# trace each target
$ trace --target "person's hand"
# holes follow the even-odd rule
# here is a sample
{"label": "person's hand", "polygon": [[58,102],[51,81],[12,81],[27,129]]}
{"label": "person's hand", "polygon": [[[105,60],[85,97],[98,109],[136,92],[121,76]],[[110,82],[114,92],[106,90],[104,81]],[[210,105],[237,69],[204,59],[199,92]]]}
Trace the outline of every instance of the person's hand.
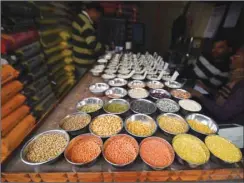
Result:
{"label": "person's hand", "polygon": [[209,91],[209,89],[201,80],[197,80],[196,82],[196,86],[197,85],[202,88],[206,90],[207,91]]}
{"label": "person's hand", "polygon": [[191,88],[190,88],[186,90],[189,90],[187,91],[191,93],[192,97],[196,97],[199,98],[203,96],[200,92]]}

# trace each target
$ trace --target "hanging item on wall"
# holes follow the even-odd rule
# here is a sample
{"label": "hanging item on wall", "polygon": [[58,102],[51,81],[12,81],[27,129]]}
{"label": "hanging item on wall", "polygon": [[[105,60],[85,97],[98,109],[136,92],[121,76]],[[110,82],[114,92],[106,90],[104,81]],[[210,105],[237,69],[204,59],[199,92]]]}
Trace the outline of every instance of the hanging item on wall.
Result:
{"label": "hanging item on wall", "polygon": [[225,10],[226,6],[225,5],[221,6],[215,7],[211,15],[206,28],[204,33],[204,37],[206,38],[210,38],[214,37],[215,34],[219,26],[224,15]]}
{"label": "hanging item on wall", "polygon": [[228,11],[228,13],[225,20],[223,27],[228,28],[235,27],[241,12],[243,5],[243,3],[241,2],[232,2],[232,3]]}

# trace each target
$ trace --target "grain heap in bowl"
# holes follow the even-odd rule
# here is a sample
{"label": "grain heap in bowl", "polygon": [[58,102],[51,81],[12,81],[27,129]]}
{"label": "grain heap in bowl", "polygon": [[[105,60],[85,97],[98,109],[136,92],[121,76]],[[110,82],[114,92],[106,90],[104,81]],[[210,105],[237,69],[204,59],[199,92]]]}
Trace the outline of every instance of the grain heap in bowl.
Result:
{"label": "grain heap in bowl", "polygon": [[97,116],[90,124],[90,129],[91,133],[92,133],[101,137],[108,137],[114,135],[118,133],[122,130],[123,126],[123,124],[122,120],[119,116],[115,115],[108,114],[104,114],[104,115]]}
{"label": "grain heap in bowl", "polygon": [[172,96],[178,99],[188,99],[192,96],[191,95],[188,91],[181,89],[174,89],[176,90],[172,90],[171,93]]}
{"label": "grain heap in bowl", "polygon": [[77,109],[79,110],[79,111],[87,113],[91,113],[96,111],[100,109],[102,107],[98,104],[87,104]]}
{"label": "grain heap in bowl", "polygon": [[157,108],[155,104],[148,100],[142,99],[138,99],[140,100],[135,100],[131,102],[131,110],[136,113],[148,114],[152,114],[152,113],[156,112]]}
{"label": "grain heap in bowl", "polygon": [[180,100],[179,103],[180,107],[187,111],[194,112],[199,112],[202,108],[200,104],[193,100],[185,99],[184,100]]}
{"label": "grain heap in bowl", "polygon": [[178,104],[174,101],[169,99],[160,99],[156,101],[156,104],[160,111],[161,110],[162,112],[173,113],[178,112],[180,108]]}
{"label": "grain heap in bowl", "polygon": [[139,146],[136,140],[132,137],[128,135],[122,134],[114,136],[113,136],[108,139],[105,143],[104,145],[104,149],[103,153],[104,157],[110,164],[118,166],[124,166],[129,164],[133,162],[136,158],[139,152]]}
{"label": "grain heap in bowl", "polygon": [[201,122],[197,120],[189,119],[187,120],[191,128],[196,131],[204,134],[212,134],[216,132],[217,131],[215,131],[208,126],[208,125]]}
{"label": "grain heap in bowl", "polygon": [[108,101],[108,103],[104,105],[104,110],[109,113],[120,114],[126,112],[129,108],[129,103],[127,101],[120,99],[115,99]]}
{"label": "grain heap in bowl", "polygon": [[164,131],[168,133],[176,135],[179,134],[185,133],[187,132],[189,128],[187,122],[181,117],[177,115],[169,113],[168,113],[158,116],[157,120],[160,128]]}
{"label": "grain heap in bowl", "polygon": [[129,96],[132,98],[138,99],[147,98],[149,94],[148,91],[142,88],[133,88],[135,89],[130,89],[128,92]]}
{"label": "grain heap in bowl", "polygon": [[228,163],[236,163],[240,161],[242,157],[242,154],[239,148],[238,148],[232,143],[228,140],[224,138],[217,135],[210,135],[205,138],[205,143],[208,148],[213,155],[222,160]]}
{"label": "grain heap in bowl", "polygon": [[192,135],[186,134],[179,134],[173,138],[173,147],[175,151],[180,158],[184,160],[190,164],[195,165],[201,165],[205,163],[209,160],[210,156],[210,153],[208,149],[204,143],[199,139],[196,137]]}
{"label": "grain heap in bowl", "polygon": [[64,130],[69,131],[73,131],[78,130],[83,128],[89,124],[91,119],[90,115],[89,115],[85,113],[74,113],[76,114],[69,115],[64,118],[61,122],[60,127]]}
{"label": "grain heap in bowl", "polygon": [[77,136],[76,138],[72,139],[72,140],[65,151],[65,155],[66,159],[72,163],[79,164],[85,164],[91,162],[97,158],[101,153],[102,146],[103,142],[102,141],[99,137],[89,134],[85,134],[83,135]]}
{"label": "grain heap in bowl", "polygon": [[150,95],[152,98],[157,99],[170,98],[170,94],[165,90],[161,89],[152,89],[154,90],[150,90]]}
{"label": "grain heap in bowl", "polygon": [[46,133],[41,135],[31,143],[28,147],[26,155],[26,159],[30,162],[35,163],[39,163],[48,161],[55,158],[64,151],[68,142],[64,135],[58,133],[52,132],[54,133]]}
{"label": "grain heap in bowl", "polygon": [[157,137],[148,137],[141,142],[140,147],[140,156],[144,162],[154,169],[162,169],[169,166],[173,163],[175,155],[172,147],[168,142],[161,138]]}

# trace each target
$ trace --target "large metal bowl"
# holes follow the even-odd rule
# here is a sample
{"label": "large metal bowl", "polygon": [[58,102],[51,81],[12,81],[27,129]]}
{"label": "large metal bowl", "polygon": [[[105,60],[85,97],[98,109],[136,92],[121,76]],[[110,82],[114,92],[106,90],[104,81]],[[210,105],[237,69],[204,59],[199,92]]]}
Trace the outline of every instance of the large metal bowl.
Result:
{"label": "large metal bowl", "polygon": [[[148,165],[150,167],[155,170],[161,170],[166,168],[170,166],[173,162],[175,158],[175,154],[173,148],[165,139],[158,137],[149,137],[144,139],[143,139],[140,144],[140,156],[144,163]],[[152,165],[146,161],[145,160],[142,156],[141,153],[141,148],[142,144],[146,142],[147,141],[151,140],[152,139],[158,139],[166,144],[167,144],[168,147],[172,154],[172,158],[170,162],[167,166],[161,167],[156,167],[153,165]]]}
{"label": "large metal bowl", "polygon": [[91,92],[96,95],[99,96],[105,95],[104,94],[104,92],[109,89],[109,85],[105,83],[96,83],[89,86],[90,93]]}
{"label": "large metal bowl", "polygon": [[[174,100],[163,98],[164,99],[159,99],[156,101],[156,105],[159,110],[164,113],[177,113],[180,109],[180,105],[179,107],[178,102],[177,104]],[[159,104],[158,104],[161,100],[170,102],[170,103],[174,104],[177,108],[177,110],[173,111],[164,111],[160,106],[159,108]]]}
{"label": "large metal bowl", "polygon": [[107,97],[116,99],[125,97],[127,94],[127,90],[123,89],[125,88],[118,87],[115,87],[111,88],[105,92],[105,94]]}
{"label": "large metal bowl", "polygon": [[[138,99],[147,98],[149,95],[149,93],[146,89],[142,88],[132,88],[134,89],[130,89],[128,92],[128,95],[133,99]],[[136,92],[141,91],[145,93],[146,95],[143,97],[136,97],[131,95],[131,92],[135,91],[133,92],[138,91]]]}
{"label": "large metal bowl", "polygon": [[[163,89],[151,89],[150,92],[150,97],[156,100],[164,98],[170,98],[171,96],[169,92]],[[159,98],[158,98],[152,95],[155,93],[159,93],[163,95],[165,95],[165,97]]]}
{"label": "large metal bowl", "polygon": [[[100,115],[94,118],[90,124],[89,125],[89,129],[90,133],[96,136],[98,136],[104,139],[105,139],[118,134],[122,131],[124,126],[123,119],[117,115],[111,114],[103,114],[101,115]],[[92,123],[98,118],[103,117],[104,116],[114,116],[119,118],[121,122],[121,129],[116,133],[112,135],[102,136],[99,135],[94,133],[91,127]]]}
{"label": "large metal bowl", "polygon": [[[129,134],[138,138],[145,138],[153,135],[157,130],[157,126],[155,120],[149,116],[144,114],[135,114],[129,117],[125,120],[125,129]],[[139,136],[135,134],[134,134],[127,129],[127,125],[129,121],[134,122],[134,121],[138,121],[138,120],[142,122],[142,123],[146,123],[150,125],[151,125],[152,128],[154,128],[152,134],[145,136]]]}
{"label": "large metal bowl", "polygon": [[[86,132],[87,130],[88,132],[88,126],[91,121],[91,116],[89,114],[82,112],[78,112],[70,114],[69,114],[61,120],[59,124],[59,128],[60,128],[65,131],[69,133],[71,135],[75,136]],[[79,116],[77,115],[83,116],[87,116],[89,119],[89,123],[82,128],[74,130],[66,130],[62,128],[62,126],[65,120],[70,117],[73,116]]]}
{"label": "large metal bowl", "polygon": [[103,101],[101,99],[94,97],[88,97],[90,98],[86,98],[81,101],[79,101],[76,105],[76,109],[78,112],[82,112],[78,109],[88,104],[97,104],[101,107],[96,111],[91,112],[88,114],[91,114],[100,110],[101,108],[102,110],[103,105]]}
{"label": "large metal bowl", "polygon": [[[38,165],[49,164],[50,164],[56,161],[62,154],[65,150],[69,143],[70,139],[70,138],[67,132],[63,130],[50,130],[41,133],[35,136],[25,143],[25,144],[21,150],[20,155],[21,160],[26,164],[34,166]],[[26,155],[28,151],[29,146],[37,139],[41,136],[47,134],[54,134],[54,133],[63,135],[67,141],[66,147],[64,148],[62,152],[59,153],[56,157],[43,162],[36,163],[28,161],[26,158]],[[51,146],[50,149],[52,148]]]}
{"label": "large metal bowl", "polygon": [[186,131],[182,133],[187,133],[189,130],[189,126],[185,119],[181,117],[182,116],[172,113],[164,113],[166,114],[162,114],[158,116],[156,120],[159,128],[167,135],[174,136],[179,134],[181,133],[173,133],[166,130],[162,128],[161,127],[159,124],[159,119],[161,116],[165,116],[177,118],[178,119],[185,123],[186,123],[187,127]]}
{"label": "large metal bowl", "polygon": [[[103,142],[101,138],[97,136],[93,135],[89,133],[85,133],[87,134],[83,134],[76,137],[71,140],[64,152],[64,156],[67,162],[73,165],[80,166],[84,166],[86,165],[96,163],[94,162],[98,159],[102,152]],[[100,154],[92,160],[88,162],[84,163],[76,163],[71,161],[68,157],[68,153],[77,142],[77,141],[81,140],[85,137],[87,137],[88,136],[92,136],[90,137],[96,138],[96,139],[99,143],[101,150]],[[82,153],[81,151],[80,153]]]}
{"label": "large metal bowl", "polygon": [[140,80],[132,80],[134,81],[130,81],[128,84],[128,87],[133,89],[134,88],[144,88],[146,86],[145,82],[144,82]]}
{"label": "large metal bowl", "polygon": [[190,124],[188,123],[192,131],[195,132],[194,134],[201,137],[205,138],[206,135],[209,135],[218,133],[219,128],[216,122],[212,119],[211,118],[201,114],[195,113],[189,115],[185,117],[186,121],[191,120],[195,120],[203,124],[207,125],[210,129],[214,131],[213,133],[207,134],[201,132],[192,128]]}
{"label": "large metal bowl", "polygon": [[[171,95],[176,99],[179,100],[184,99],[188,99],[192,97],[190,93],[187,91],[183,89],[175,89],[171,91]],[[185,98],[177,96],[173,93],[176,91],[177,92],[178,91],[179,92],[186,93],[190,96],[187,98]]]}
{"label": "large metal bowl", "polygon": [[[111,137],[107,140],[106,141],[104,144],[103,149],[103,156],[106,161],[113,166],[118,167],[124,167],[129,165],[133,163],[136,159],[139,154],[139,147],[138,143],[133,137],[126,134],[119,134]],[[131,161],[126,164],[116,164],[110,161],[106,158],[105,151],[106,148],[109,143],[115,139],[113,138],[117,138],[119,137],[127,137],[131,138],[133,142],[135,145],[137,152],[137,154],[134,159],[131,160]]]}
{"label": "large metal bowl", "polygon": [[183,87],[183,84],[180,83],[176,81],[167,81],[163,84],[166,84],[164,85],[171,89],[178,89]]}
{"label": "large metal bowl", "polygon": [[108,84],[113,87],[122,87],[126,85],[127,85],[127,80],[120,78],[116,78],[114,79],[109,81]]}
{"label": "large metal bowl", "polygon": [[138,100],[133,100],[130,104],[131,110],[135,113],[142,114],[140,112],[136,110],[133,106],[135,103],[139,101],[139,102],[143,102],[151,104],[151,112],[149,113],[142,113],[145,114],[149,115],[155,113],[157,109],[157,107],[154,103],[149,100],[143,99],[136,99]]}
{"label": "large metal bowl", "polygon": [[[103,108],[106,113],[113,114],[118,114],[116,115],[120,114],[123,114],[127,112],[130,108],[130,103],[127,101],[123,99],[112,99],[108,101],[104,104]],[[125,111],[118,113],[114,113],[107,110],[106,107],[107,105],[111,104],[114,103],[123,104],[128,106],[128,109]]]}
{"label": "large metal bowl", "polygon": [[153,81],[155,80],[151,81],[148,81],[146,84],[148,88],[153,89],[160,89],[164,87],[164,84],[159,81]]}

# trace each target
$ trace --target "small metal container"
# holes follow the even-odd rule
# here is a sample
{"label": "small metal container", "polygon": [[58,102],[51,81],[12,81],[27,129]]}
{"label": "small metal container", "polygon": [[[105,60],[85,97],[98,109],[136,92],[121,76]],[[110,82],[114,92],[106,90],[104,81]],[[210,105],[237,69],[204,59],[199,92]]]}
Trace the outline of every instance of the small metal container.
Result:
{"label": "small metal container", "polygon": [[[192,113],[196,113],[200,112],[202,108],[200,104],[197,102],[193,100],[186,99],[182,99],[184,100],[181,100],[178,102],[181,108],[181,113],[186,116],[187,115],[188,115]],[[199,107],[199,110],[193,110],[195,111],[189,110],[188,111],[185,107],[183,102],[185,101],[191,101],[195,103],[195,105]]]}
{"label": "small metal container", "polygon": [[[133,136],[140,139],[143,138],[145,138],[153,135],[157,130],[157,126],[155,120],[149,116],[144,114],[136,114],[132,115],[125,120],[125,129],[127,132],[128,133]],[[151,134],[147,136],[139,136],[135,134],[134,134],[127,129],[127,125],[129,121],[132,122],[137,121],[141,121],[143,123],[149,124],[153,129],[154,127],[152,134]]]}
{"label": "small metal container", "polygon": [[103,96],[105,91],[109,89],[109,85],[105,83],[96,83],[89,86],[90,93],[91,92],[96,95],[99,96]]}
{"label": "small metal container", "polygon": [[160,89],[164,87],[164,84],[159,81],[148,81],[146,84],[148,88],[153,89]]}
{"label": "small metal container", "polygon": [[115,78],[117,76],[114,74],[104,74],[100,77],[102,77],[106,83],[108,81]]}
{"label": "small metal container", "polygon": [[[75,113],[69,114],[64,118],[60,121],[59,125],[59,129],[60,128],[68,133],[73,136],[80,135],[78,134],[86,133],[88,131],[88,127],[90,122],[91,122],[91,116],[89,114],[82,112],[77,112]],[[66,119],[71,117],[72,116],[79,116],[77,115],[83,116],[87,116],[89,119],[89,123],[87,125],[80,129],[73,130],[71,131],[63,129],[62,126],[64,122]]]}
{"label": "small metal container", "polygon": [[76,105],[76,110],[79,112],[83,112],[79,110],[79,109],[88,104],[97,104],[101,107],[96,111],[94,111],[87,114],[93,114],[97,113],[101,108],[102,110],[103,104],[103,100],[99,99],[101,98],[92,97],[88,97],[90,98],[86,98],[81,101],[79,101]]}
{"label": "small metal container", "polygon": [[[103,108],[106,113],[113,114],[117,114],[117,115],[126,113],[128,110],[129,112],[130,106],[129,102],[123,99],[113,99],[108,101],[104,104]],[[114,113],[107,111],[106,106],[110,104],[111,104],[114,103],[123,104],[128,106],[128,109],[126,111],[118,113]]]}
{"label": "small metal container", "polygon": [[[149,95],[149,93],[146,89],[142,88],[132,88],[134,89],[131,89],[128,91],[128,95],[133,99],[138,99],[147,98]],[[138,91],[136,92],[140,91],[145,93],[145,96],[143,97],[136,97],[131,95],[131,92],[135,92]]]}
{"label": "small metal container", "polygon": [[111,88],[105,92],[105,94],[107,97],[116,99],[125,97],[127,94],[127,90],[123,89],[125,88],[118,87],[115,87]]}
{"label": "small metal container", "polygon": [[93,72],[91,69],[90,73],[91,72],[93,76],[100,76],[102,72],[103,71],[97,71],[93,70]]}
{"label": "small metal container", "polygon": [[[123,120],[120,116],[112,114],[103,114],[101,115],[100,115],[94,118],[90,124],[89,125],[89,129],[90,133],[96,136],[98,136],[102,138],[102,139],[106,139],[112,136],[119,134],[123,129],[124,125]],[[94,133],[91,127],[91,126],[93,122],[94,121],[98,118],[103,117],[104,116],[114,116],[119,118],[121,122],[121,128],[116,134],[105,136],[101,136]]]}
{"label": "small metal container", "polygon": [[[46,164],[50,164],[56,161],[63,153],[68,145],[70,138],[67,132],[63,130],[50,130],[41,133],[35,136],[25,143],[25,144],[21,150],[20,155],[21,160],[26,164],[33,166],[41,165]],[[47,134],[56,134],[54,133],[63,135],[67,141],[66,147],[64,148],[62,152],[57,155],[56,157],[51,159],[44,162],[37,163],[31,162],[26,159],[26,155],[28,151],[29,146],[36,140],[41,136]]]}
{"label": "small metal container", "polygon": [[130,81],[128,84],[128,87],[132,89],[135,88],[144,88],[146,86],[145,82],[144,82],[140,80],[132,80],[134,81]]}
{"label": "small metal container", "polygon": [[127,80],[120,78],[116,78],[114,79],[109,81],[108,84],[113,87],[122,87],[127,85]]}
{"label": "small metal container", "polygon": [[[177,100],[188,99],[192,97],[190,93],[187,91],[183,89],[173,89],[175,90],[171,90],[171,92],[170,92],[174,99],[175,98]],[[183,98],[175,95],[174,92],[181,92],[186,93],[190,96],[187,98]]]}
{"label": "small metal container", "polygon": [[[64,155],[65,158],[67,162],[73,165],[80,166],[88,166],[93,164],[97,161],[100,156],[102,152],[103,142],[101,138],[97,136],[93,135],[89,133],[85,133],[87,134],[83,134],[76,137],[72,139],[65,150]],[[77,141],[81,140],[85,137],[88,137],[86,136],[91,137],[96,138],[96,139],[99,143],[101,150],[100,154],[97,157],[90,161],[85,163],[76,163],[71,161],[68,157],[68,153],[77,142]],[[80,153],[82,153],[81,151]]]}
{"label": "small metal container", "polygon": [[[103,147],[103,151],[102,151],[104,159],[111,165],[119,168],[125,167],[131,165],[136,159],[139,154],[139,145],[137,141],[131,136],[126,134],[119,134],[114,136],[113,136],[106,140],[106,142],[105,142]],[[126,164],[116,164],[110,161],[106,158],[105,150],[107,146],[110,142],[114,140],[114,138],[118,138],[119,137],[127,137],[131,138],[131,140],[135,145],[137,152],[137,153],[134,159],[129,162]]]}
{"label": "small metal container", "polygon": [[[164,113],[176,113],[180,110],[180,106],[178,105],[179,104],[174,101],[174,100],[163,98],[165,99],[159,99],[156,101],[156,105],[159,110]],[[162,100],[170,102],[176,106],[177,110],[173,111],[165,111],[160,107],[158,103]]]}
{"label": "small metal container", "polygon": [[165,116],[172,117],[176,118],[184,122],[185,124],[186,122],[187,127],[186,131],[182,133],[187,133],[189,130],[189,126],[185,119],[183,118],[179,115],[172,113],[164,113],[166,114],[162,114],[157,117],[156,121],[159,128],[163,131],[165,135],[167,135],[171,137],[175,137],[173,136],[180,134],[179,132],[178,134],[170,132],[160,127],[159,123],[159,119],[161,116]]}
{"label": "small metal container", "polygon": [[166,84],[164,85],[171,89],[178,89],[183,87],[183,84],[180,83],[176,81],[167,81],[163,84]]}
{"label": "small metal container", "polygon": [[149,100],[143,99],[136,99],[138,100],[133,100],[130,104],[131,110],[135,113],[140,114],[142,114],[138,111],[133,107],[135,103],[139,101],[139,102],[143,102],[151,104],[152,108],[151,106],[151,112],[149,113],[143,113],[143,114],[150,115],[156,112],[157,108],[157,107],[154,103]]}
{"label": "small metal container", "polygon": [[[140,156],[144,163],[148,165],[150,167],[155,170],[162,170],[170,166],[173,162],[175,158],[175,153],[172,146],[164,139],[159,137],[150,137],[143,139],[140,144]],[[152,165],[146,161],[144,161],[146,160],[142,157],[141,152],[142,147],[141,149],[142,144],[149,140],[151,140],[152,139],[157,139],[165,143],[165,145],[166,143],[168,147],[172,154],[172,158],[170,163],[166,166],[162,167],[156,167],[153,165]]]}
{"label": "small metal container", "polygon": [[[170,98],[171,97],[170,93],[163,89],[151,89],[150,92],[150,97],[154,99],[155,100],[161,99],[164,98]],[[152,95],[155,93],[159,93],[160,94],[165,95],[165,97],[159,98],[158,98]]]}
{"label": "small metal container", "polygon": [[[195,120],[206,125],[211,129],[215,132],[211,134],[215,134],[218,133],[219,128],[216,122],[212,119],[204,115],[196,113],[192,113],[194,114],[191,114],[185,117],[186,121],[191,120]],[[195,135],[199,137],[200,139],[204,139],[207,135],[212,135],[210,134],[205,134],[192,128],[190,124],[188,123],[191,129],[191,132]]]}

